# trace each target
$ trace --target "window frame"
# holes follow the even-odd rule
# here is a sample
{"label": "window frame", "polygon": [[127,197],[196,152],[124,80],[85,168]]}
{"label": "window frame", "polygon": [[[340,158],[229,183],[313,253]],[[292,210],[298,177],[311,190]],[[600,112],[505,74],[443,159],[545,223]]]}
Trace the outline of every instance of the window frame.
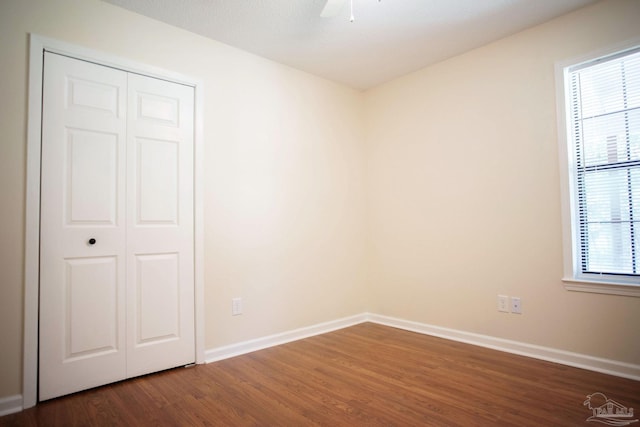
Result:
{"label": "window frame", "polygon": [[575,152],[571,127],[572,120],[570,79],[568,77],[572,70],[624,55],[640,48],[640,37],[608,48],[579,57],[562,61],[555,63],[558,137],[559,147],[562,222],[563,258],[563,275],[562,280],[565,290],[640,297],[640,280],[636,277],[620,275],[581,273],[580,221],[578,216],[576,167]]}

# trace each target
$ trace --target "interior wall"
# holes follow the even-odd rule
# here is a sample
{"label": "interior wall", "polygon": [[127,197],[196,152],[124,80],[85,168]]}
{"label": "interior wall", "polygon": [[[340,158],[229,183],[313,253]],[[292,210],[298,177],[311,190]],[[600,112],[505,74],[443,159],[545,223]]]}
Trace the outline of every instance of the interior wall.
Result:
{"label": "interior wall", "polygon": [[[572,292],[563,289],[559,164],[554,66],[559,61],[584,55],[639,36],[640,1],[634,0],[606,0],[367,91],[365,102],[365,128],[367,132],[369,248],[370,285],[374,294],[372,312],[425,323],[638,364],[640,360],[640,298]],[[521,297],[523,313],[519,315],[497,312],[497,294]]]}
{"label": "interior wall", "polygon": [[[28,49],[29,32],[187,75],[204,82],[205,95],[203,116],[204,140],[205,299],[205,348],[212,348],[366,312],[364,217],[365,213],[362,108],[362,94],[344,87],[147,18],[97,0],[9,0],[0,2],[0,55],[2,66],[0,127],[4,133],[0,149],[0,341],[0,398],[22,393],[23,282],[25,207]],[[245,314],[231,317],[231,297],[243,297]]]}

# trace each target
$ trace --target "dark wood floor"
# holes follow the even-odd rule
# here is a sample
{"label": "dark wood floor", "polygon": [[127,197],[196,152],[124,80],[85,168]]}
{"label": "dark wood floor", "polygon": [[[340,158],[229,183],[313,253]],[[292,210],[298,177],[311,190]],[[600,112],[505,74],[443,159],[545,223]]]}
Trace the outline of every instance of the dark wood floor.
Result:
{"label": "dark wood floor", "polygon": [[369,323],[365,323],[338,331],[210,364],[172,370],[106,386],[39,404],[34,408],[0,418],[0,426],[144,426],[304,426],[308,425],[357,426],[583,426],[601,424],[585,422],[592,413],[583,403],[588,395],[598,391],[628,407],[633,407],[640,417],[640,382],[518,356]]}

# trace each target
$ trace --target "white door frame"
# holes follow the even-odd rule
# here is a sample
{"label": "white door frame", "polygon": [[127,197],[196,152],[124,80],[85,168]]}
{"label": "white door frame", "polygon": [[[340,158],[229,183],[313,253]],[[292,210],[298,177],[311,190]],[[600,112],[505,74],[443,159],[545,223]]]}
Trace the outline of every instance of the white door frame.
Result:
{"label": "white door frame", "polygon": [[22,396],[24,409],[34,406],[37,402],[38,366],[38,342],[39,284],[40,209],[42,81],[44,50],[131,72],[145,75],[191,86],[195,89],[194,158],[194,259],[195,294],[195,347],[196,363],[204,363],[204,238],[203,205],[203,122],[202,118],[204,89],[202,81],[187,76],[131,61],[111,55],[33,34],[30,35],[27,149],[27,173],[26,192],[24,298],[23,385]]}

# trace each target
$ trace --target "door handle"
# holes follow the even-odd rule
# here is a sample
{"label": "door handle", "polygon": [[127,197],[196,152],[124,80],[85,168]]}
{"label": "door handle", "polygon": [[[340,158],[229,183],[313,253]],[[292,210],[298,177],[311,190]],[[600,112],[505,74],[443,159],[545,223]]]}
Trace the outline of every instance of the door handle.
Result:
{"label": "door handle", "polygon": [[90,245],[94,245],[96,243],[96,239],[95,238],[91,238],[88,240],[88,244]]}

